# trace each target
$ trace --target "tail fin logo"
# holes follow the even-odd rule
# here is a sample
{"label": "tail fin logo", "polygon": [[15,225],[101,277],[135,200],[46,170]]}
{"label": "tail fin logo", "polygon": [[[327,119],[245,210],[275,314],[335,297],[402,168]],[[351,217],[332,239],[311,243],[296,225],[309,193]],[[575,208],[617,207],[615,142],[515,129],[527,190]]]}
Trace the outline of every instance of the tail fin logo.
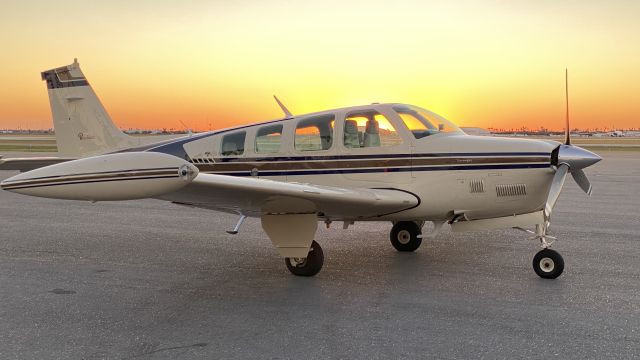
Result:
{"label": "tail fin logo", "polygon": [[94,136],[90,134],[86,134],[82,132],[79,132],[77,135],[80,141],[81,140],[88,140],[95,139],[95,136]]}

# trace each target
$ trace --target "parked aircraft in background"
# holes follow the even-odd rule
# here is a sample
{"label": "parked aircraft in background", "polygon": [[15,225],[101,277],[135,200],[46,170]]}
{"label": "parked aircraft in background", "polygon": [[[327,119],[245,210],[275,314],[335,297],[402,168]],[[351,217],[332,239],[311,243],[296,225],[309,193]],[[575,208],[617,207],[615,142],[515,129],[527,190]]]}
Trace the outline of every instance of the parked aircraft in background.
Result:
{"label": "parked aircraft in background", "polygon": [[[49,94],[58,144],[63,155],[81,158],[23,172],[0,183],[2,189],[26,195],[72,200],[105,201],[156,198],[177,204],[237,214],[240,219],[232,233],[237,234],[245,217],[259,217],[264,230],[293,274],[311,277],[319,272],[323,264],[323,250],[314,239],[318,223],[342,222],[344,229],[357,221],[386,221],[392,223],[390,242],[399,251],[416,251],[424,238],[435,236],[445,223],[455,231],[466,231],[514,227],[521,229],[528,227],[543,249],[534,256],[534,271],[543,278],[556,278],[563,272],[564,262],[560,254],[549,248],[553,239],[548,233],[552,211],[569,172],[586,193],[591,194],[591,186],[582,169],[601,160],[597,155],[571,144],[568,131],[564,142],[467,135],[451,122],[432,112],[416,106],[396,103],[355,106],[295,116],[278,101],[286,116],[282,119],[199,134],[139,147],[113,124],[81,71],[78,62],[43,72]],[[433,232],[422,234],[422,228],[426,221],[434,222]]]}

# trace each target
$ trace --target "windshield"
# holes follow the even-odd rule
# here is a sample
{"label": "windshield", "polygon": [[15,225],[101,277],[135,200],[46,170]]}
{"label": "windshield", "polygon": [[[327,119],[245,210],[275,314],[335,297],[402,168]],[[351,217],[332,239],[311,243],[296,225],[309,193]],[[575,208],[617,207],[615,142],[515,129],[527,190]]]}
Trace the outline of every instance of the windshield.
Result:
{"label": "windshield", "polygon": [[392,107],[403,121],[405,125],[412,133],[416,139],[439,133],[462,132],[455,124],[432,112],[422,108],[410,105],[397,105]]}

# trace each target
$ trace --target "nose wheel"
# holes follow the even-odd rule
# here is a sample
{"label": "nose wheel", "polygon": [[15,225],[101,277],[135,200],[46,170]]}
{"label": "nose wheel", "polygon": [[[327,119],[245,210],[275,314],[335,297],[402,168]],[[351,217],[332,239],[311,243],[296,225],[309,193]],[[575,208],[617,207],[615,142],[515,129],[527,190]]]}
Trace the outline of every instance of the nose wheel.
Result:
{"label": "nose wheel", "polygon": [[557,252],[551,249],[546,248],[540,251],[534,256],[533,261],[533,267],[536,274],[542,278],[549,279],[554,279],[560,276],[564,269],[564,261],[561,255]]}
{"label": "nose wheel", "polygon": [[324,257],[322,249],[316,241],[313,241],[308,254],[306,258],[285,258],[285,264],[290,272],[295,275],[309,277],[316,275],[321,269],[323,265]]}
{"label": "nose wheel", "polygon": [[556,239],[556,238],[547,234],[549,223],[548,221],[543,224],[536,225],[536,231],[529,230],[518,227],[514,228],[535,235],[530,239],[535,240],[539,240],[543,249],[534,256],[532,263],[535,273],[542,278],[549,279],[554,279],[558,277],[563,273],[564,267],[564,261],[562,257],[558,252],[551,249],[549,247]]}
{"label": "nose wheel", "polygon": [[422,234],[421,227],[416,222],[410,221],[401,221],[394,224],[390,233],[390,241],[395,249],[402,252],[410,252],[414,251],[420,247],[422,240],[421,236]]}

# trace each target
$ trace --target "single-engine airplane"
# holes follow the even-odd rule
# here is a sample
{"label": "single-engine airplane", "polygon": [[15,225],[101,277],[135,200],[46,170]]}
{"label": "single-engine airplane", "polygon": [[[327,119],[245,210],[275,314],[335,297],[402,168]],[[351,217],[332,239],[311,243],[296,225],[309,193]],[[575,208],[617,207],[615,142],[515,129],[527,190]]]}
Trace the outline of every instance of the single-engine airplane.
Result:
{"label": "single-engine airplane", "polygon": [[[554,239],[548,232],[552,211],[569,173],[588,195],[592,186],[582,170],[602,159],[598,155],[571,144],[567,111],[566,142],[466,135],[453,123],[430,111],[416,106],[397,103],[361,105],[295,116],[276,98],[285,116],[278,120],[191,135],[176,139],[141,146],[115,126],[75,61],[71,65],[44,71],[41,76],[47,85],[58,145],[67,158],[20,160],[20,166],[31,170],[1,181],[1,189],[22,194],[57,199],[107,201],[153,198],[183,205],[237,214],[240,219],[231,233],[236,235],[246,217],[259,217],[264,230],[292,273],[301,276],[313,276],[321,270],[324,258],[322,248],[314,239],[318,223],[342,222],[345,228],[357,221],[387,221],[393,224],[390,233],[391,244],[399,251],[409,252],[418,249],[423,239],[435,236],[446,222],[455,232],[513,227],[531,233],[543,248],[533,258],[533,269],[541,278],[556,278],[563,272],[564,262],[560,254],[549,248]],[[426,221],[433,222],[433,229],[423,235],[422,228]],[[0,170],[4,162],[11,165],[11,159],[0,159]]]}

